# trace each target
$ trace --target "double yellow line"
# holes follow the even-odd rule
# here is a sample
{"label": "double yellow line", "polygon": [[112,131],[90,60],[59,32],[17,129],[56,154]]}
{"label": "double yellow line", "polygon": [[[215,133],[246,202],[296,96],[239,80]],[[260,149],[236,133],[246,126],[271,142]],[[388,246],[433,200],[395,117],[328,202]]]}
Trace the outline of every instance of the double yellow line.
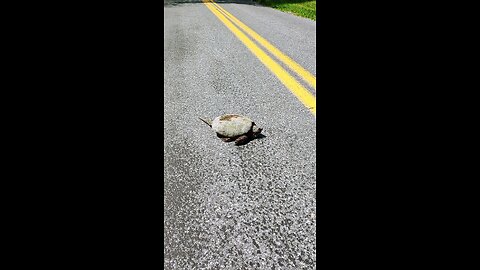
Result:
{"label": "double yellow line", "polygon": [[310,73],[267,41],[220,6],[211,0],[203,0],[204,4],[252,53],[291,91],[310,111],[314,115],[316,115],[316,101],[315,97],[281,66],[259,47],[246,35],[238,28],[240,28],[252,38],[255,40],[279,60],[287,66],[312,87],[316,90],[316,78]]}

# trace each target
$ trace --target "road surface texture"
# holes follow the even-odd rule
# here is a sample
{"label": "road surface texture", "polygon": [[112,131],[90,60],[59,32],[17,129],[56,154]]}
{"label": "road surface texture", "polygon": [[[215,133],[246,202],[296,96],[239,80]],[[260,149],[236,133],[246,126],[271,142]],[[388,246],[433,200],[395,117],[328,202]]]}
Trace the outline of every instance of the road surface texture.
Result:
{"label": "road surface texture", "polygon": [[[164,8],[164,269],[316,269],[316,118],[247,48],[201,1],[189,3],[165,3]],[[313,74],[316,74],[316,26],[314,21],[253,4],[249,1],[216,2]],[[263,128],[265,137],[256,139],[242,146],[222,142],[206,124],[199,120],[199,116],[212,118],[226,113],[235,113],[247,115]]]}

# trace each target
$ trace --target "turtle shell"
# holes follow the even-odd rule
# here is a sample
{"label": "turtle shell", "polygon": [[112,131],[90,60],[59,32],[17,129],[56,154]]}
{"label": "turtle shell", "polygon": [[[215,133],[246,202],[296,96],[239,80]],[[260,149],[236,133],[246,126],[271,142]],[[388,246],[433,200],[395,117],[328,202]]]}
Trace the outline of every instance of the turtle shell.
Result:
{"label": "turtle shell", "polygon": [[226,114],[228,115],[223,115],[216,118],[212,121],[212,129],[219,134],[226,137],[237,137],[245,134],[249,132],[252,127],[253,121],[247,117],[239,115],[233,114]]}

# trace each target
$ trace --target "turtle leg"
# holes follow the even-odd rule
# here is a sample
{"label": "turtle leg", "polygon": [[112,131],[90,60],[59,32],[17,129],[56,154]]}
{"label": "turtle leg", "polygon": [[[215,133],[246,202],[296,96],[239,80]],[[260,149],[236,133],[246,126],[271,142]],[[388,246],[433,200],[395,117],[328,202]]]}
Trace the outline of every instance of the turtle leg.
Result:
{"label": "turtle leg", "polygon": [[226,137],[220,137],[221,140],[225,142],[230,142],[234,141],[234,138]]}
{"label": "turtle leg", "polygon": [[221,139],[222,141],[226,142],[230,142],[234,140],[234,138],[227,137],[222,135],[218,133],[216,133],[217,137]]}
{"label": "turtle leg", "polygon": [[239,137],[235,140],[235,145],[242,145],[248,142],[249,140],[249,136],[245,135],[243,135]]}

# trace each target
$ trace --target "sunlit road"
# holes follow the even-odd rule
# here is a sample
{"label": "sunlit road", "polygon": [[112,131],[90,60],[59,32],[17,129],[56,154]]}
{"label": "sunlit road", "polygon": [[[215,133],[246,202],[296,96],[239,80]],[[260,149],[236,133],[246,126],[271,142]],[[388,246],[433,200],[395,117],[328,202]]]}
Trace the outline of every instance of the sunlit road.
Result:
{"label": "sunlit road", "polygon": [[[316,269],[316,117],[219,19],[201,1],[179,4],[171,3],[164,5],[164,227],[164,269]],[[316,22],[276,10],[237,1],[237,3],[219,3],[222,7],[314,75],[316,74]],[[222,142],[209,127],[199,120],[199,116],[213,118],[224,113],[237,113],[247,115],[263,128],[265,137],[254,140],[243,146]],[[316,91],[289,70],[292,75],[314,95]]]}

